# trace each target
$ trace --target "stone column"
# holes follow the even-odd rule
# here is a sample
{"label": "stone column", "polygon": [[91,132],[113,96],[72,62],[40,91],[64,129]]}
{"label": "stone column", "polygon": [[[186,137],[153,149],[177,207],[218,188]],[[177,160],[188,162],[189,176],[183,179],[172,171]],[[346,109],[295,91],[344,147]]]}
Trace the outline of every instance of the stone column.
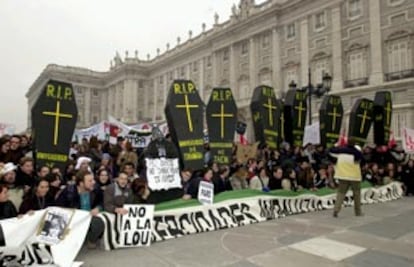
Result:
{"label": "stone column", "polygon": [[[301,56],[301,81],[300,81],[303,86],[307,86],[308,82],[309,57],[309,45],[308,30],[308,26],[309,24],[307,19],[304,19],[300,24],[300,36],[301,40],[300,45],[301,53],[300,58]],[[299,83],[298,82],[298,87],[300,87]]]}
{"label": "stone column", "polygon": [[191,68],[191,63],[187,63],[185,66],[185,76],[187,80],[190,80]]}
{"label": "stone column", "polygon": [[115,90],[114,93],[115,98],[114,101],[115,103],[114,114],[111,115],[117,119],[120,118],[121,114],[120,113],[120,104],[122,100],[119,96],[120,96],[121,87],[120,86],[119,82],[114,85]]}
{"label": "stone column", "polygon": [[217,63],[217,57],[215,51],[213,51],[211,55],[211,60],[212,76],[212,87],[214,87],[218,85],[217,80],[217,68],[218,70]]}
{"label": "stone column", "polygon": [[179,76],[179,69],[177,68],[176,67],[173,71],[173,79],[177,79]]}
{"label": "stone column", "polygon": [[164,106],[165,108],[166,100],[170,84],[167,84],[168,78],[168,73],[166,73],[162,76],[164,76],[163,81],[163,88],[161,88],[161,90],[163,94],[163,98],[161,104],[163,106],[159,107],[158,106],[159,114],[162,118],[163,119],[165,119]]}
{"label": "stone column", "polygon": [[199,93],[203,100],[204,92],[204,59],[205,61],[204,57],[199,60],[199,89],[198,87]]}
{"label": "stone column", "polygon": [[[150,118],[151,114],[150,107],[149,103],[152,97],[152,92],[154,89],[156,81],[155,77],[152,81],[150,81],[145,89],[144,106],[143,112],[146,119]],[[153,85],[151,88],[151,84]]]}
{"label": "stone column", "polygon": [[236,90],[236,86],[237,82],[236,83],[237,76],[236,72],[237,68],[237,65],[236,52],[233,44],[231,44],[229,50],[230,55],[229,76],[229,85],[233,92]]}
{"label": "stone column", "polygon": [[253,92],[254,88],[258,86],[257,81],[257,77],[256,58],[257,56],[256,45],[254,37],[251,37],[249,41],[249,46],[250,44],[249,51],[249,86],[250,84],[249,92],[247,96],[247,97],[251,98],[251,94],[249,93]]}
{"label": "stone column", "polygon": [[332,87],[332,91],[337,91],[343,89],[343,75],[342,66],[343,62],[342,57],[342,47],[341,24],[341,12],[340,7],[336,7],[332,9],[332,57],[333,73],[331,74],[333,78]]}
{"label": "stone column", "polygon": [[369,80],[370,85],[378,85],[383,83],[384,78],[383,71],[382,48],[381,26],[380,23],[381,18],[380,9],[380,1],[376,0],[369,0],[369,7],[370,37],[370,41],[371,63],[371,71],[370,75]]}
{"label": "stone column", "polygon": [[137,109],[138,103],[137,105],[138,91],[138,84],[136,80],[129,79],[124,82],[123,104],[123,119],[125,123],[131,124],[137,121]]}
{"label": "stone column", "polygon": [[90,88],[86,88],[84,92],[84,113],[83,115],[85,126],[90,126],[91,122],[90,117],[91,117],[90,112],[91,114],[91,90]]}
{"label": "stone column", "polygon": [[100,109],[100,120],[106,120],[108,116],[107,110],[110,106],[110,104],[108,100],[109,89],[104,89],[103,87],[100,91],[100,98],[101,102]]}
{"label": "stone column", "polygon": [[275,90],[275,92],[281,92],[285,90],[287,90],[287,88],[283,88],[283,81],[282,83],[283,78],[280,61],[280,38],[279,33],[277,28],[273,28],[272,31],[272,76],[273,86]]}
{"label": "stone column", "polygon": [[[157,98],[159,91],[159,84],[160,78],[159,76],[155,76],[158,77],[155,79],[154,88],[152,96],[153,104],[152,108],[153,108],[151,116],[151,120],[154,121],[155,121],[157,110]],[[151,97],[151,94],[150,95]]]}

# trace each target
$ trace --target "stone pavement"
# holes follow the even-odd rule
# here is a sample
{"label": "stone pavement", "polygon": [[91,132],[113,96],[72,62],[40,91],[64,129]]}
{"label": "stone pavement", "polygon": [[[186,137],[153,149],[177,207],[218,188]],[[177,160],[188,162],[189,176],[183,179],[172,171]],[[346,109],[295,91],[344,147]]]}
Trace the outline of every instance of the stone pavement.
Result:
{"label": "stone pavement", "polygon": [[94,250],[82,249],[76,260],[85,262],[83,266],[152,266],[238,266],[242,267],[269,266],[290,266],[323,267],[328,266],[343,267],[383,267],[414,267],[414,196],[395,201],[363,206],[364,217],[353,217],[353,208],[343,208],[338,218],[332,218],[332,210],[322,211],[291,216],[262,223],[236,228],[182,237],[177,239],[152,244],[150,248],[138,248],[124,249],[108,252],[102,249]]}

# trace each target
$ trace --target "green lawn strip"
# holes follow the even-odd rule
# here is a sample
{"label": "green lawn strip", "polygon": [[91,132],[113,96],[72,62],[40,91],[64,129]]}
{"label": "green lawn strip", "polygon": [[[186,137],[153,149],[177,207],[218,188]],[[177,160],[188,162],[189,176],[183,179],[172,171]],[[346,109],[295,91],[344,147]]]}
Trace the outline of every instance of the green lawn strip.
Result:
{"label": "green lawn strip", "polygon": [[[323,196],[336,193],[336,190],[324,188],[316,191],[302,190],[297,192],[282,190],[276,190],[268,192],[264,192],[256,190],[247,189],[243,190],[230,191],[224,192],[214,196],[214,204],[224,201],[234,199],[240,199],[261,196],[287,197],[295,197],[306,194],[310,194],[318,196]],[[155,211],[161,211],[181,208],[192,207],[202,205],[196,199],[186,200],[181,199],[177,199],[166,202],[160,203],[155,206]],[[364,182],[360,187],[365,188],[371,187],[371,184],[368,182]]]}

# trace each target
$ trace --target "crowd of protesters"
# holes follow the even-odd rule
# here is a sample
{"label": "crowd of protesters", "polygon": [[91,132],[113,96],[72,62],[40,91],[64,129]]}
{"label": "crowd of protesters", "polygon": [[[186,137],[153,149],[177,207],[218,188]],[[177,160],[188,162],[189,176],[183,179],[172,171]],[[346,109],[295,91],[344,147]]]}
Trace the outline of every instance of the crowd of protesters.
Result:
{"label": "crowd of protesters", "polygon": [[[42,166],[35,166],[32,153],[31,137],[24,135],[5,135],[0,138],[0,219],[15,217],[51,206],[59,206],[87,210],[96,215],[101,211],[124,214],[128,211],[122,208],[124,204],[155,203],[170,199],[155,197],[157,194],[148,188],[143,157],[145,149],[134,149],[129,142],[120,136],[115,144],[99,140],[95,137],[84,139],[79,143],[73,143],[70,149],[68,161],[64,170]],[[214,184],[214,193],[217,194],[225,191],[249,189],[260,190],[265,192],[278,189],[295,191],[308,190],[315,191],[324,188],[336,189],[339,183],[335,178],[334,165],[327,149],[320,145],[307,144],[303,147],[294,147],[283,142],[279,150],[272,150],[265,146],[259,146],[256,157],[252,157],[245,163],[239,162],[236,157],[236,145],[232,164],[220,165],[213,161],[208,145],[205,145],[204,170],[181,169],[182,188],[174,193],[172,198],[197,199],[198,188],[201,181],[206,181]],[[362,175],[364,180],[377,187],[394,181],[403,182],[406,196],[414,194],[414,155],[406,154],[397,144],[391,147],[366,145],[363,149]],[[94,248],[103,230],[104,224],[94,215],[87,237],[89,247]]]}

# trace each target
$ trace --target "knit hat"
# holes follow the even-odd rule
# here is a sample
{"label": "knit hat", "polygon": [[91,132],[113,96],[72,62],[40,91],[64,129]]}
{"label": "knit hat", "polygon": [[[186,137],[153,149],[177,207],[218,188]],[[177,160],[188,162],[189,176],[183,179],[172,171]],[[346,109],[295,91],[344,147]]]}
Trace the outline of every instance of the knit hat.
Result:
{"label": "knit hat", "polygon": [[1,177],[8,173],[9,172],[13,171],[17,169],[17,166],[15,165],[11,162],[7,163],[6,163],[0,171],[0,175]]}
{"label": "knit hat", "polygon": [[91,161],[92,160],[88,157],[87,157],[82,156],[78,158],[77,161],[75,168],[75,170],[79,170],[80,167],[83,162],[87,162],[89,164]]}

